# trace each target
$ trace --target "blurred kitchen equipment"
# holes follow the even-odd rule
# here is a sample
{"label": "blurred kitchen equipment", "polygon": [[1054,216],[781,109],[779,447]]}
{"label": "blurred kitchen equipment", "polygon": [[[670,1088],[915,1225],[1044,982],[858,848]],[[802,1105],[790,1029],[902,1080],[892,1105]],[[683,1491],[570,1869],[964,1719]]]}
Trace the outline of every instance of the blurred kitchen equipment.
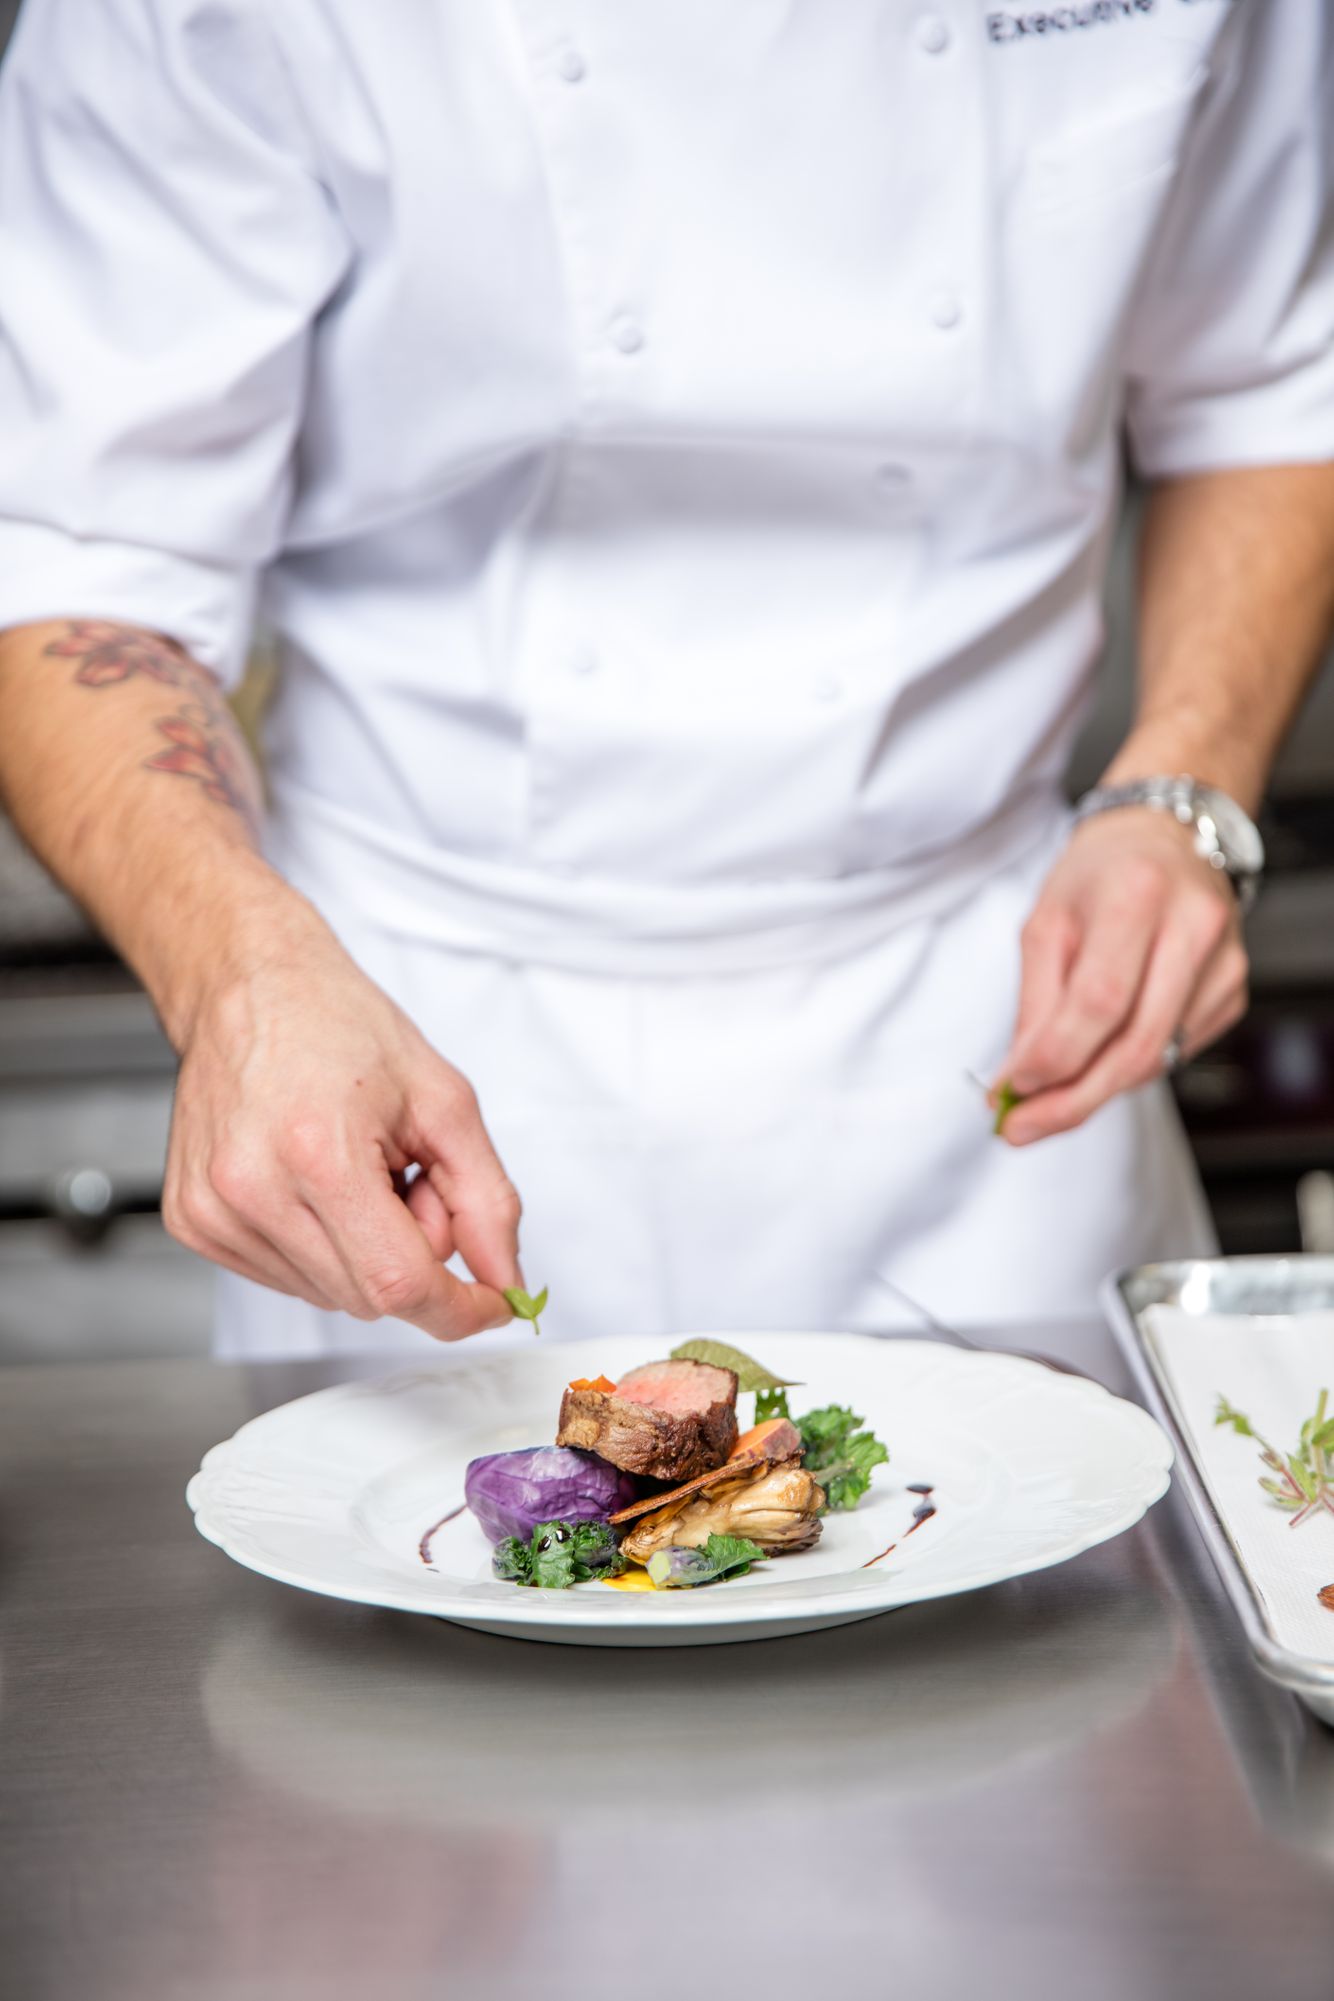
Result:
{"label": "blurred kitchen equipment", "polygon": [[1315,1170],[1303,1176],[1297,1185],[1296,1195],[1302,1248],[1307,1253],[1334,1256],[1334,1176],[1323,1170]]}

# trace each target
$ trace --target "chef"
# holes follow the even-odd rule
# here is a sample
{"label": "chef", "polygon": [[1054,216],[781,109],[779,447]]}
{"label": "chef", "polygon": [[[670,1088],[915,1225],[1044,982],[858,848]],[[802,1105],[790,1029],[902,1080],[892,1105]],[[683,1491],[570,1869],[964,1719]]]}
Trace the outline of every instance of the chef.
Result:
{"label": "chef", "polygon": [[[1246,992],[1240,918],[1263,859],[1252,816],[1334,611],[1334,291],[1330,12],[1307,0],[1099,0],[1040,10],[961,0],[389,0],[28,0],[0,87],[0,774],[18,826],[139,972],[182,1059],[163,1203],[172,1234],[223,1268],[218,1339],[225,1353],[309,1353],[346,1346],[465,1336],[509,1321],[504,1288],[550,1286],[546,1333],[906,1325],[910,1300],[958,1322],[1087,1312],[1109,1267],[1211,1248],[1210,1225],[1162,1076],[1239,1018]],[[1073,821],[1060,785],[1100,649],[1100,596],[1124,452],[1147,483],[1135,726]],[[261,783],[226,706],[258,618],[279,652]],[[1018,1096],[998,1139],[977,1076]]]}

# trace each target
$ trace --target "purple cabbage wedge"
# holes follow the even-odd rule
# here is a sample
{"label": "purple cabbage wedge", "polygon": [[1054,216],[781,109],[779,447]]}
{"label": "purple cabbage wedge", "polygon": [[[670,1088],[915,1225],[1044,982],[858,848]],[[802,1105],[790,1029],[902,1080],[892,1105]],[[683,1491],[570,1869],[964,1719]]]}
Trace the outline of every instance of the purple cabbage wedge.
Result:
{"label": "purple cabbage wedge", "polygon": [[469,1463],[465,1476],[465,1501],[492,1542],[511,1536],[527,1541],[539,1522],[603,1521],[638,1498],[639,1486],[635,1478],[592,1454],[571,1448],[545,1446],[483,1456]]}

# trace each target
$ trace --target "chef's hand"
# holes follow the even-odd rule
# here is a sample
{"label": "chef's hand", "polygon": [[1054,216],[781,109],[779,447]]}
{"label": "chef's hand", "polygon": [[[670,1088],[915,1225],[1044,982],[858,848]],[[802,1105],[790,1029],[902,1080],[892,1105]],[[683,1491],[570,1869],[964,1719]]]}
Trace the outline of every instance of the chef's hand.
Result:
{"label": "chef's hand", "polygon": [[1246,1010],[1248,966],[1233,887],[1193,851],[1194,831],[1155,810],[1126,808],[1092,817],[1076,828],[1066,850],[1048,877],[1022,935],[1022,988],[1015,1033],[999,1075],[1024,1102],[1007,1113],[1001,1132],[1019,1146],[1077,1126],[1114,1095],[1162,1076],[1169,1044],[1189,1057],[1232,1026]]}
{"label": "chef's hand", "polygon": [[[459,1338],[511,1319],[501,1288],[523,1284],[516,1250],[520,1204],[485,1130],[474,1093],[465,1078],[435,1053],[403,1013],[356,967],[321,921],[288,914],[291,920],[263,957],[204,996],[188,1027],[176,1096],[163,1199],[165,1226],[187,1248],[271,1288],[367,1320],[393,1314],[443,1341]],[[469,1284],[445,1270],[441,1261],[457,1249],[477,1282]],[[415,1162],[422,1173],[403,1194],[403,1171]]]}

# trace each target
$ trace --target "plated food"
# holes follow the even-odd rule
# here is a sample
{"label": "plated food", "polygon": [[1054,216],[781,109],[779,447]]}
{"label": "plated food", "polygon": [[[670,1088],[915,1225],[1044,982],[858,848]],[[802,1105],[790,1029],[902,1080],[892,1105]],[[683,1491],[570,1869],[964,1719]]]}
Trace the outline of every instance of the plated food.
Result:
{"label": "plated food", "polygon": [[[464,1485],[465,1504],[494,1542],[492,1567],[495,1577],[522,1587],[564,1589],[594,1583],[644,1590],[692,1589],[749,1574],[756,1562],[811,1549],[820,1538],[826,1512],[854,1507],[889,1452],[850,1405],[826,1405],[793,1419],[786,1394],[794,1385],[731,1344],[695,1340],[618,1376],[574,1377],[562,1394],[554,1443],[483,1455],[468,1464]],[[758,1419],[743,1433],[739,1430],[738,1397],[755,1395]],[[925,1503],[915,1512],[914,1527],[936,1511]],[[431,1530],[420,1543],[423,1560],[429,1562]]]}
{"label": "plated food", "polygon": [[[738,1466],[689,1495],[554,1440],[571,1381],[612,1392],[653,1353],[644,1340],[623,1334],[577,1343],[517,1339],[491,1352],[467,1342],[380,1377],[355,1378],[267,1411],[210,1451],[187,1491],[200,1531],[239,1563],[289,1586],[534,1642],[626,1648],[712,1645],[815,1632],[1007,1579],[1065,1560],[1130,1526],[1165,1488],[1170,1454],[1160,1429],[1141,1411],[1092,1384],[1013,1356],[831,1331],[759,1332],[739,1338],[787,1383],[751,1390],[739,1375],[736,1439],[782,1413],[805,1439],[802,1458],[771,1461],[779,1473],[802,1469],[827,1495],[810,1545],[747,1560],[711,1525],[700,1544],[680,1540],[702,1524],[679,1525],[645,1563],[628,1558],[614,1589],[591,1575],[568,1588],[520,1588],[492,1567],[504,1523],[483,1524],[463,1498],[470,1465],[507,1460],[489,1479],[503,1508],[528,1498],[527,1543],[541,1521],[588,1517],[591,1480],[619,1551],[637,1526],[728,1485]],[[579,1453],[577,1483],[552,1508],[541,1453]],[[672,1359],[711,1359],[726,1335],[678,1344]],[[545,1568],[565,1564],[561,1541],[538,1553]],[[583,1537],[571,1560],[586,1567],[595,1543]],[[889,1463],[867,1464],[883,1440],[893,1448]],[[812,1415],[832,1413],[816,1439]]]}

